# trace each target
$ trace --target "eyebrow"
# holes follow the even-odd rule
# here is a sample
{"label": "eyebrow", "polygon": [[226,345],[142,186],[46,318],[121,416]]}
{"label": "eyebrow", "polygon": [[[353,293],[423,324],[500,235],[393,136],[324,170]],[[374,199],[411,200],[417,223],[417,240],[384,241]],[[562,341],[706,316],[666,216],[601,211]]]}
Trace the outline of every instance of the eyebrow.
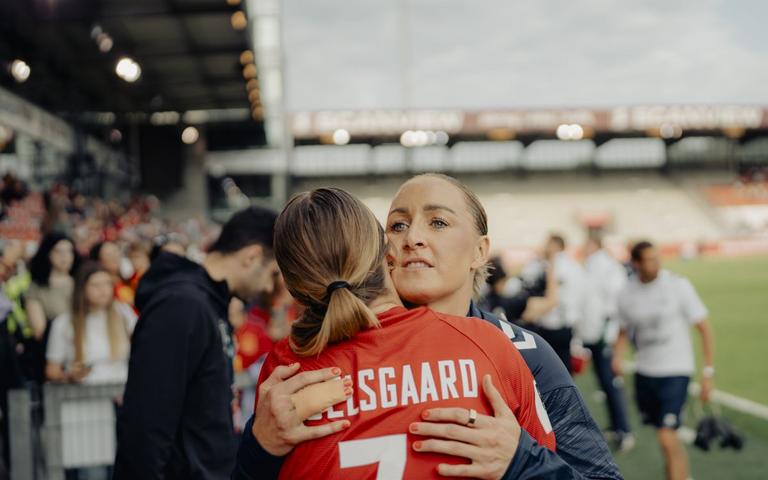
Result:
{"label": "eyebrow", "polygon": [[457,213],[452,209],[446,206],[437,204],[428,204],[422,209],[425,211],[444,210],[449,212],[453,214]]}
{"label": "eyebrow", "polygon": [[[423,207],[423,211],[427,211],[444,210],[456,215],[456,212],[452,209],[446,206],[437,204],[428,204]],[[408,214],[408,209],[403,207],[393,208],[389,213],[389,215],[396,213],[404,214]]]}

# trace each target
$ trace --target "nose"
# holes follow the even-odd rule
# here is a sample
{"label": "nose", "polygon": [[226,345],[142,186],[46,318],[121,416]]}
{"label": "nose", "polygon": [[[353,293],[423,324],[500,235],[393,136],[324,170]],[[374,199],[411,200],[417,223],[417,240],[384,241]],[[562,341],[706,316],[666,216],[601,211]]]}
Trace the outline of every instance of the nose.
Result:
{"label": "nose", "polygon": [[404,237],[404,248],[411,250],[415,249],[422,248],[426,245],[425,239],[422,228],[418,224],[414,224],[409,227]]}

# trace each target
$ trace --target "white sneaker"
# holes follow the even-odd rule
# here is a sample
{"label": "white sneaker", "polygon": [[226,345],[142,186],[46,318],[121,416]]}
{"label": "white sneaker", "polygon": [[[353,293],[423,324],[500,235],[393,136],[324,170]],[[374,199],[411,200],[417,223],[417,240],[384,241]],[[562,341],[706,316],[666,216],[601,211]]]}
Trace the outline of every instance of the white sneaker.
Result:
{"label": "white sneaker", "polygon": [[618,435],[618,443],[617,441],[618,448],[619,453],[626,453],[632,450],[636,445],[636,437],[631,433],[624,433]]}

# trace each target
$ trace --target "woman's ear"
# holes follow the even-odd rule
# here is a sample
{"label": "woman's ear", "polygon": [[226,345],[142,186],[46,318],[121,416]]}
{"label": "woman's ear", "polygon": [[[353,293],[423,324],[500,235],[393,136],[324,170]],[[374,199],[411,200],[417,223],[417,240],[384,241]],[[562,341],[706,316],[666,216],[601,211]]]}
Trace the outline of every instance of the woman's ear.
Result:
{"label": "woman's ear", "polygon": [[487,235],[479,236],[476,247],[475,256],[471,266],[473,269],[477,269],[489,262],[490,241]]}

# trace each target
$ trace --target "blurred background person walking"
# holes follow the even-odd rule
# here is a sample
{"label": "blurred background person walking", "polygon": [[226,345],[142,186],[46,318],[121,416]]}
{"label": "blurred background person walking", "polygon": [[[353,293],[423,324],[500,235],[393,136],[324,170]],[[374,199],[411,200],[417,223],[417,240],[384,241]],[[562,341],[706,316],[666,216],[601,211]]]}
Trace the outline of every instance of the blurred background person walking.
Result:
{"label": "blurred background person walking", "polygon": [[701,370],[701,401],[707,402],[714,387],[714,336],[708,320],[708,311],[689,280],[662,269],[658,251],[652,243],[643,241],[636,244],[631,251],[631,261],[636,272],[618,296],[618,312],[621,329],[616,343],[612,366],[615,376],[623,373],[622,363],[630,338],[635,348],[635,398],[644,424],[654,425],[666,465],[666,477],[671,480],[685,480],[690,476],[687,454],[677,432],[682,422],[683,407],[687,398],[689,381],[695,370],[694,354],[690,336],[690,327],[694,325],[701,336],[704,364]]}
{"label": "blurred background person walking", "polygon": [[626,403],[623,387],[623,377],[615,376],[611,367],[613,358],[613,344],[616,340],[619,331],[617,313],[618,293],[626,283],[627,275],[623,266],[603,248],[602,240],[599,236],[593,235],[588,238],[584,248],[584,264],[586,287],[583,316],[575,327],[575,335],[590,353],[592,367],[601,390],[605,395],[605,404],[608,410],[609,428],[605,433],[608,440],[621,452],[627,452],[635,446],[635,437],[631,432],[626,410]]}

